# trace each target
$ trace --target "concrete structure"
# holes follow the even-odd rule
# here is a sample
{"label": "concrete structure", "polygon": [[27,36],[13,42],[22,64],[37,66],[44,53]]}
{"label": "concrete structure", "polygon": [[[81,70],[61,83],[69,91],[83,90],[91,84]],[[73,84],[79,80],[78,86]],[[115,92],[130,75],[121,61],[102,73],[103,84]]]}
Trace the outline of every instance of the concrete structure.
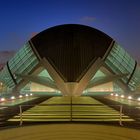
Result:
{"label": "concrete structure", "polygon": [[82,25],[72,24],[67,24],[65,25],[61,25],[50,28],[43,31],[32,38],[17,52],[13,58],[9,60],[3,69],[0,73],[0,78],[1,84],[8,88],[6,89],[12,91],[49,92],[61,92],[65,96],[79,96],[83,93],[90,92],[135,92],[138,88],[140,84],[140,68],[135,60],[113,39],[104,33],[94,28]]}

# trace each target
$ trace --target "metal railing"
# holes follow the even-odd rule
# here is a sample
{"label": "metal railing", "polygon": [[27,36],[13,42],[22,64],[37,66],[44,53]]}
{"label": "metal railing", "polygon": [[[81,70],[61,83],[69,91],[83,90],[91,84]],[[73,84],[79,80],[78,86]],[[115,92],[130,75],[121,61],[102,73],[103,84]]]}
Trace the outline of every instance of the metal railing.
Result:
{"label": "metal railing", "polygon": [[[81,107],[84,106],[86,106],[86,104],[71,104],[73,105],[69,104],[64,104],[66,105],[62,104],[61,105],[57,104],[46,104],[48,105],[44,104],[46,105],[20,105],[19,108],[19,116],[20,120],[19,125],[22,126],[23,122],[23,116],[24,108],[27,107],[25,108],[29,107],[28,108],[40,106],[58,106],[56,107],[61,106],[68,106],[71,108],[67,111],[62,111],[66,113],[67,112],[69,112],[69,121],[73,121],[74,120],[76,115],[75,116],[74,113],[79,111],[76,111],[74,109],[75,106],[77,106],[81,105]],[[111,109],[111,107],[113,111],[114,109],[112,108],[117,107],[116,114],[117,112],[116,116],[118,117],[117,119],[119,123],[120,126],[123,126],[123,115],[124,117],[123,110],[123,106],[121,105],[110,105],[108,106],[110,107],[106,106]],[[92,115],[89,116],[95,116],[93,112],[94,112],[94,110],[89,111],[85,110],[81,110],[81,111],[78,112],[88,113],[91,113],[92,111]],[[91,105],[89,106],[100,107],[106,107],[103,105]],[[100,114],[97,116],[96,114],[97,118],[99,116],[104,116],[104,114]],[[53,110],[49,111],[46,112],[52,112]],[[46,114],[48,113],[44,114],[44,115],[48,115]],[[88,106],[90,105],[88,104],[87,104]],[[25,115],[28,116],[28,114]],[[79,115],[77,115],[77,116],[81,116]],[[31,113],[30,116],[32,115]],[[88,116],[88,114],[86,115]],[[88,119],[88,117],[86,118]],[[112,115],[113,117],[113,114]],[[84,118],[83,119],[84,121]]]}

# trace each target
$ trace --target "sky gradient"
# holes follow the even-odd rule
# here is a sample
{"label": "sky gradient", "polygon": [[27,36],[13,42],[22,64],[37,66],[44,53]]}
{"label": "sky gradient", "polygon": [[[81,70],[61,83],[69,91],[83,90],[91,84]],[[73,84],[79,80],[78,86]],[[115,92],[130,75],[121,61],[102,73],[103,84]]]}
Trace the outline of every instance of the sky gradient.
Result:
{"label": "sky gradient", "polygon": [[74,23],[88,25],[92,27],[96,28],[104,32],[113,38],[128,52],[136,59],[140,62],[140,45],[139,47],[140,41],[140,0],[0,0],[0,51],[7,50],[16,50],[16,51],[22,47],[26,41],[28,41],[33,35],[38,33],[45,29],[56,25],[63,24]]}

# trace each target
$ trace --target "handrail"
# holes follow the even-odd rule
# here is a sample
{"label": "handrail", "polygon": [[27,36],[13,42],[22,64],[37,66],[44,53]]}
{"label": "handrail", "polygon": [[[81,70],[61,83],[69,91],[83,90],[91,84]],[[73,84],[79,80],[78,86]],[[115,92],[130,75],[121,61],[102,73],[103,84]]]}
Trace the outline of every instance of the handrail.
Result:
{"label": "handrail", "polygon": [[120,121],[119,122],[120,126],[123,126],[122,121],[122,117],[123,113],[122,115],[123,107],[124,106],[120,105]]}
{"label": "handrail", "polygon": [[22,106],[21,105],[19,106],[20,112],[20,125],[21,127],[23,123],[22,116]]}
{"label": "handrail", "polygon": [[[21,105],[19,106],[19,110],[20,114],[19,112],[20,118],[20,124],[18,125],[22,126],[23,122],[23,107],[27,107],[31,106],[29,107],[33,106],[32,107],[36,106],[40,106],[41,105],[34,104],[32,105]],[[119,125],[122,126],[123,126],[122,122],[123,112],[123,105],[109,105],[109,107],[118,106],[119,108]],[[72,119],[73,116],[72,111],[73,113],[72,107],[75,106],[71,103],[72,104],[69,104],[71,108],[70,107],[70,111],[64,111],[66,112],[70,112],[70,121],[72,121],[73,117]],[[102,106],[108,106],[106,105],[99,105]],[[49,104],[45,105],[48,106],[49,106]],[[58,106],[57,104],[56,106]]]}

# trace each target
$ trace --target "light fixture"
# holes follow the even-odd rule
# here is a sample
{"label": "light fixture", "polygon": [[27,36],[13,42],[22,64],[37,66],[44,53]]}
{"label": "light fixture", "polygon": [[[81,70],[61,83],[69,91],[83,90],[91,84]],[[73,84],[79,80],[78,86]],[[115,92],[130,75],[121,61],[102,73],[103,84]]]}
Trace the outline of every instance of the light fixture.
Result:
{"label": "light fixture", "polygon": [[28,97],[30,95],[27,94],[24,96]]}
{"label": "light fixture", "polygon": [[121,98],[124,98],[124,95],[121,95]]}
{"label": "light fixture", "polygon": [[112,93],[109,95],[113,96],[115,94]]}
{"label": "light fixture", "polygon": [[31,96],[34,94],[30,93],[30,97]]}
{"label": "light fixture", "polygon": [[0,101],[2,101],[2,102],[6,100],[5,98],[1,98]]}
{"label": "light fixture", "polygon": [[10,99],[14,100],[15,98],[15,96],[12,96]]}
{"label": "light fixture", "polygon": [[22,98],[24,96],[20,95],[19,94],[19,98]]}
{"label": "light fixture", "polygon": [[137,100],[140,101],[140,97],[139,96]]}
{"label": "light fixture", "polygon": [[116,97],[118,97],[118,94],[115,94]]}
{"label": "light fixture", "polygon": [[128,96],[128,99],[131,100],[132,98],[132,96]]}

